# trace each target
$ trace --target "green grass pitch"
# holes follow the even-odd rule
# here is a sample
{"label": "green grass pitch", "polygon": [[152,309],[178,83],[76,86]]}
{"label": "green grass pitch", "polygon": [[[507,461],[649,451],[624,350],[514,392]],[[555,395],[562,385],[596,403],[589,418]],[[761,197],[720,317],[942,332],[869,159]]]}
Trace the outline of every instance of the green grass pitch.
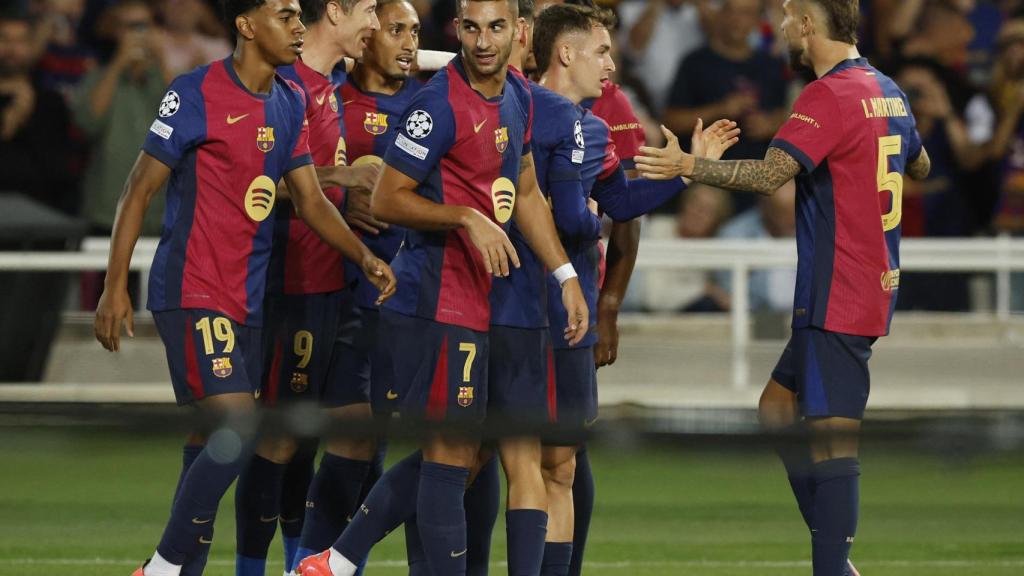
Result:
{"label": "green grass pitch", "polygon": [[[598,485],[598,498],[584,573],[596,575],[810,575],[808,538],[792,499],[781,466],[769,452],[718,451],[689,438],[679,449],[596,448],[591,451]],[[165,523],[180,461],[179,440],[173,437],[63,429],[6,428],[0,452],[0,575],[55,574],[82,576],[127,575],[152,551]],[[957,464],[908,450],[883,450],[877,443],[864,449],[861,521],[853,557],[864,576],[1007,576],[1024,574],[1024,454],[980,456]],[[224,498],[207,575],[233,575],[234,537],[232,494]],[[404,547],[399,530],[375,548],[368,575],[402,575]],[[505,542],[501,517],[493,541],[492,574],[504,574]],[[280,544],[275,540],[266,574],[280,575]]]}

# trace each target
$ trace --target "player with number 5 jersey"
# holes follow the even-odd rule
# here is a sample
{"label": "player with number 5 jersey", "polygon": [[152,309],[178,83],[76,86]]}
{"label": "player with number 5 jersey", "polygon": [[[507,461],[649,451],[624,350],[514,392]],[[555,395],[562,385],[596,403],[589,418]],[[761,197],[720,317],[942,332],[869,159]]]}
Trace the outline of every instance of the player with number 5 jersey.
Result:
{"label": "player with number 5 jersey", "polygon": [[869,393],[868,362],[875,339],[888,333],[899,285],[899,247],[903,176],[922,179],[930,172],[930,160],[921,143],[907,97],[894,82],[861,57],[855,45],[859,18],[857,3],[820,0],[786,0],[782,31],[789,47],[794,68],[809,69],[817,79],[806,86],[763,160],[711,161],[680,152],[673,135],[664,149],[642,148],[636,166],[645,176],[656,178],[683,175],[708,184],[770,195],[792,177],[796,179],[798,272],[793,314],[793,334],[762,395],[759,414],[767,428],[808,427],[810,446],[787,441],[778,449],[801,511],[811,532],[814,576],[839,576],[856,573],[847,557],[856,533],[859,492],[858,433]]}

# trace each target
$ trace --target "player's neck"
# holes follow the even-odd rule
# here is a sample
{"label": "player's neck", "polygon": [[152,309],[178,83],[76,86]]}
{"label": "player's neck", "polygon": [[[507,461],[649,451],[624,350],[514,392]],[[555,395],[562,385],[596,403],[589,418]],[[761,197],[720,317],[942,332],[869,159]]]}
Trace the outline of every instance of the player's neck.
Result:
{"label": "player's neck", "polygon": [[842,62],[847,60],[860,58],[861,56],[855,45],[848,44],[829,40],[821,44],[814,52],[811,59],[815,73],[818,78],[822,77]]}
{"label": "player's neck", "polygon": [[350,74],[355,81],[364,91],[389,95],[393,95],[399,91],[404,84],[404,80],[397,79],[385,76],[378,71],[370,69],[368,66],[357,64]]}
{"label": "player's neck", "polygon": [[337,65],[346,55],[327,33],[326,35],[321,26],[314,25],[308,29],[304,37],[304,44],[302,57],[303,63],[324,76],[329,76]]}
{"label": "player's neck", "polygon": [[271,90],[276,68],[258,53],[258,49],[253,45],[248,47],[245,42],[240,40],[231,59],[230,64],[239,80],[249,92],[256,94],[268,94]]}
{"label": "player's neck", "polygon": [[471,66],[465,65],[463,67],[468,81],[471,87],[485,98],[490,99],[501,95],[504,88],[507,72],[507,65],[503,67],[493,74],[485,76],[478,76]]}
{"label": "player's neck", "polygon": [[583,99],[580,92],[572,83],[568,75],[563,69],[552,67],[543,75],[538,83],[548,89],[568,99],[578,105]]}

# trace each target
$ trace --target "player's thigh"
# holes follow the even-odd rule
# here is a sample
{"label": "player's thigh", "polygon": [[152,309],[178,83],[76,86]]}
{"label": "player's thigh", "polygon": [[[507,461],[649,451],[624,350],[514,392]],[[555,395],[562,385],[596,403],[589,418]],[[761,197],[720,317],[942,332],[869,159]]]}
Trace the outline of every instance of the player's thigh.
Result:
{"label": "player's thigh", "polygon": [[836,417],[860,420],[863,416],[870,389],[870,376],[868,365],[875,338],[843,334],[811,327],[795,329],[792,340],[793,356],[801,415],[808,419]]}
{"label": "player's thigh", "polygon": [[499,326],[492,326],[489,335],[490,348],[488,382],[488,413],[489,432],[502,436],[509,434],[538,433],[541,426],[551,421],[553,417],[551,411],[554,405],[554,363],[549,330],[545,328],[537,329],[527,329]]}
{"label": "player's thigh", "polygon": [[[250,405],[253,395],[258,391],[261,372],[260,354],[261,346],[261,329],[240,324],[217,311],[198,309],[180,309],[154,312],[154,320],[165,348],[176,400],[179,405],[193,404],[213,397],[228,395],[248,395]],[[246,401],[226,399],[222,403],[237,404],[245,410]],[[203,403],[210,406],[218,404]]]}
{"label": "player's thigh", "polygon": [[385,309],[381,313],[378,341],[389,348],[388,353],[392,360],[394,381],[402,383],[405,398],[399,398],[402,418],[437,423],[476,425],[483,421],[487,407],[488,359],[489,348],[487,333],[474,331],[467,328],[400,314]]}
{"label": "player's thigh", "polygon": [[327,412],[337,429],[336,433],[332,434],[325,447],[326,451],[334,455],[356,460],[366,461],[372,459],[376,450],[376,442],[374,434],[374,421],[369,402],[365,402],[328,408]]}
{"label": "player's thigh", "polygon": [[856,458],[859,453],[859,434],[862,422],[858,419],[838,417],[829,417],[827,418],[811,418],[807,420],[811,433],[811,454],[813,462],[819,462],[839,458]]}
{"label": "player's thigh", "polygon": [[556,426],[554,431],[545,434],[543,440],[545,445],[562,446],[578,446],[585,441],[588,430],[596,420],[598,415],[598,404],[596,370],[593,358],[593,346],[578,348],[555,349],[553,354],[554,364],[554,403],[550,408],[552,419]]}
{"label": "player's thigh", "polygon": [[773,378],[766,383],[759,400],[758,411],[758,417],[762,427],[768,430],[780,430],[793,425],[800,419],[799,406],[796,393]]}
{"label": "player's thigh", "polygon": [[506,471],[506,478],[513,479],[526,475],[538,474],[540,470],[542,448],[539,437],[506,437],[499,440],[498,449],[503,469]]}
{"label": "player's thigh", "polygon": [[265,374],[260,398],[266,406],[272,407],[300,402],[316,402],[327,385],[339,314],[346,297],[346,290],[329,293],[279,296],[271,300],[267,316],[264,356]]}

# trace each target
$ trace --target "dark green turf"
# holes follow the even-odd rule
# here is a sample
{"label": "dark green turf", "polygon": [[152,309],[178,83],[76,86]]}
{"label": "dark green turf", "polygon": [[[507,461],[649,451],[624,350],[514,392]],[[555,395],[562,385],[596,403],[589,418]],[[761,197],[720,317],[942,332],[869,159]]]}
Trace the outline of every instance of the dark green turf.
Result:
{"label": "dark green turf", "polygon": [[[700,450],[619,448],[605,447],[591,450],[598,483],[598,500],[587,558],[593,562],[584,573],[628,575],[809,575],[807,536],[792,499],[780,464],[768,453],[717,452],[704,445]],[[79,428],[49,429],[0,428],[0,575],[54,574],[82,576],[126,575],[155,547],[167,514],[181,459],[177,438],[88,432]],[[988,455],[955,464],[907,450],[883,450],[869,444],[863,460],[861,525],[853,554],[864,576],[1004,576],[1024,574],[1024,455]],[[225,499],[207,575],[233,575],[233,497]],[[368,575],[399,575],[404,548],[399,533],[377,546]],[[494,537],[493,561],[505,559],[503,525],[500,518]],[[274,542],[268,575],[281,574],[279,544]],[[495,565],[491,573],[502,574],[505,568]]]}

